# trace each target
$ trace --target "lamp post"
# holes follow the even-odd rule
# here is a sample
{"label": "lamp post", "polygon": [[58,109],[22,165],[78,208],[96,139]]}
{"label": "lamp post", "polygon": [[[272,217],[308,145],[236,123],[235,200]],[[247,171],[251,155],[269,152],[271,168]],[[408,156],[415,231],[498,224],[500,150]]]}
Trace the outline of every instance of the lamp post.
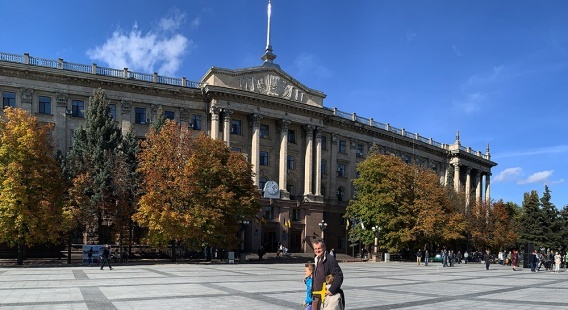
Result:
{"label": "lamp post", "polygon": [[378,238],[380,234],[381,228],[382,227],[373,226],[372,228],[374,235],[375,239],[374,240],[374,248],[373,261],[376,262],[380,260],[378,257]]}
{"label": "lamp post", "polygon": [[244,219],[240,221],[241,227],[241,237],[240,256],[240,262],[243,263],[246,261],[245,244],[245,234],[247,227],[250,223],[248,220]]}
{"label": "lamp post", "polygon": [[324,232],[326,229],[328,224],[324,221],[326,220],[322,220],[318,225],[319,225],[320,229],[322,231],[322,235],[321,237],[323,241],[324,239]]}

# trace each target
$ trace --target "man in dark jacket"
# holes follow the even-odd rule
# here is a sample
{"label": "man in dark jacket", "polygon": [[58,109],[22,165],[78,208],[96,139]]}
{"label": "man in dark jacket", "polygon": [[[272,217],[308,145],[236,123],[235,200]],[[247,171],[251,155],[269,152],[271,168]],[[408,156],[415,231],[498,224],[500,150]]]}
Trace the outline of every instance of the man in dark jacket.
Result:
{"label": "man in dark jacket", "polygon": [[110,260],[110,251],[109,246],[110,245],[106,244],[102,254],[102,260],[103,262],[100,268],[100,270],[103,270],[104,265],[107,263],[108,263],[109,269],[112,270],[113,268],[111,267]]}
{"label": "man in dark jacket", "polygon": [[[325,281],[326,276],[330,274],[334,276],[334,280],[325,295],[331,295],[340,294],[343,307],[343,309],[345,304],[343,292],[341,288],[343,280],[343,273],[336,260],[335,257],[326,252],[326,249],[324,241],[319,240],[313,242],[315,258],[315,267],[312,285],[312,292],[320,291]],[[321,296],[315,294],[313,295],[312,310],[319,310],[321,306]]]}

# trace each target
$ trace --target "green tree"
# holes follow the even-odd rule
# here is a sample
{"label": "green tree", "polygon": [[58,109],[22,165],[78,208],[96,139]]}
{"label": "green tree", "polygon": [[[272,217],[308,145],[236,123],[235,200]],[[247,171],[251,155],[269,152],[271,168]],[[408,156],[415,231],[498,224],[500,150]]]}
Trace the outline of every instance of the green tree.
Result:
{"label": "green tree", "polygon": [[252,181],[251,165],[242,154],[230,150],[223,141],[211,139],[203,134],[195,135],[168,119],[159,132],[152,128],[143,144],[139,157],[139,171],[142,177],[141,189],[143,194],[140,198],[138,211],[133,217],[136,222],[149,230],[149,241],[156,246],[163,247],[170,243],[184,243],[188,246],[198,247],[215,245],[224,248],[236,248],[239,243],[238,233],[240,228],[240,221],[246,218],[252,218],[260,209],[258,192]]}
{"label": "green tree", "polygon": [[405,163],[400,158],[388,155],[372,154],[364,161],[359,164],[357,168],[359,176],[354,182],[357,194],[355,198],[351,200],[347,208],[345,218],[364,222],[364,225],[352,225],[349,232],[353,240],[360,240],[366,244],[371,243],[374,237],[370,227],[375,226],[381,227],[381,245],[391,251],[399,251],[405,248],[423,247],[435,243],[440,243],[460,238],[465,226],[462,215],[453,211],[449,200],[435,173]]}
{"label": "green tree", "polygon": [[5,118],[0,118],[0,242],[4,242],[11,246],[16,246],[18,250],[17,264],[22,265],[25,257],[25,248],[36,244],[60,242],[62,223],[64,222],[62,197],[65,189],[63,185],[60,166],[56,160],[53,145],[50,137],[51,125],[42,125],[35,117],[31,116],[24,110],[8,108],[3,110]]}
{"label": "green tree", "polygon": [[117,199],[114,190],[113,172],[116,168],[115,162],[117,150],[122,140],[121,132],[117,127],[110,113],[108,100],[105,93],[102,89],[96,89],[90,98],[84,125],[75,130],[75,139],[71,150],[68,154],[66,169],[70,175],[72,186],[70,191],[71,209],[70,213],[76,216],[77,223],[85,226],[88,234],[88,243],[94,242],[103,243],[110,241],[110,229],[103,230],[112,222],[116,209],[116,203]]}
{"label": "green tree", "polygon": [[551,201],[551,192],[546,184],[545,186],[545,190],[540,200],[541,207],[541,211],[543,215],[544,221],[544,225],[543,230],[545,237],[545,243],[541,245],[547,248],[556,250],[560,247],[561,241],[561,234],[562,222],[560,217],[559,212],[555,206]]}
{"label": "green tree", "polygon": [[544,215],[539,206],[539,197],[537,191],[534,190],[529,193],[525,193],[521,209],[520,225],[519,230],[519,242],[523,244],[526,243],[533,243],[539,247],[545,246],[547,242],[545,234],[545,225],[546,223]]}

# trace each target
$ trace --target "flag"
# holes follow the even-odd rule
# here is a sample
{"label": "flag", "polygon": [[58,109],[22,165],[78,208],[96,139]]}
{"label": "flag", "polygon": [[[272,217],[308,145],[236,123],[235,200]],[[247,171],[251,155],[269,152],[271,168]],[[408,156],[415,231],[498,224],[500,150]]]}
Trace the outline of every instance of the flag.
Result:
{"label": "flag", "polygon": [[349,229],[350,223],[350,219],[347,219],[346,222],[346,229]]}
{"label": "flag", "polygon": [[291,221],[289,218],[286,223],[286,226],[289,228],[291,228]]}
{"label": "flag", "polygon": [[365,227],[364,224],[361,218],[360,221],[361,227],[364,231]]}

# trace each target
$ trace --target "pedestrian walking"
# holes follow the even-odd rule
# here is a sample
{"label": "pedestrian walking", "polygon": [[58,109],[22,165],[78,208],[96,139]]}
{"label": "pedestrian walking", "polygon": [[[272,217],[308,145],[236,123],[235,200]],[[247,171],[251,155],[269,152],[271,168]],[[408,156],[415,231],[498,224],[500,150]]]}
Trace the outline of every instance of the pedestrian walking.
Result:
{"label": "pedestrian walking", "polygon": [[555,263],[555,273],[559,273],[560,272],[559,268],[560,270],[561,261],[561,257],[558,251],[557,251],[554,257]]}
{"label": "pedestrian walking", "polygon": [[484,257],[486,268],[486,270],[489,270],[490,263],[491,257],[489,248],[488,250],[487,248],[486,253]]}
{"label": "pedestrian walking", "polygon": [[104,265],[108,263],[109,269],[112,270],[113,270],[110,263],[110,252],[109,245],[105,243],[105,247],[102,254],[102,260],[103,262],[100,268],[100,270],[103,270]]}
{"label": "pedestrian walking", "polygon": [[518,249],[517,251],[516,249],[512,251],[512,261],[513,269],[515,272],[518,266]]}
{"label": "pedestrian walking", "polygon": [[87,253],[88,259],[88,266],[90,266],[92,262],[93,249],[91,246]]}
{"label": "pedestrian walking", "polygon": [[466,264],[468,263],[468,259],[469,255],[467,251],[465,251],[464,254],[464,263]]}
{"label": "pedestrian walking", "polygon": [[424,262],[426,267],[427,265],[428,267],[429,259],[429,254],[428,250],[425,250],[424,256],[425,258]]}
{"label": "pedestrian walking", "polygon": [[416,254],[416,258],[417,266],[420,266],[421,262],[422,254],[422,252],[419,248]]}
{"label": "pedestrian walking", "polygon": [[536,252],[534,249],[533,252],[529,254],[529,263],[531,271],[532,272],[536,272],[537,258]]}

